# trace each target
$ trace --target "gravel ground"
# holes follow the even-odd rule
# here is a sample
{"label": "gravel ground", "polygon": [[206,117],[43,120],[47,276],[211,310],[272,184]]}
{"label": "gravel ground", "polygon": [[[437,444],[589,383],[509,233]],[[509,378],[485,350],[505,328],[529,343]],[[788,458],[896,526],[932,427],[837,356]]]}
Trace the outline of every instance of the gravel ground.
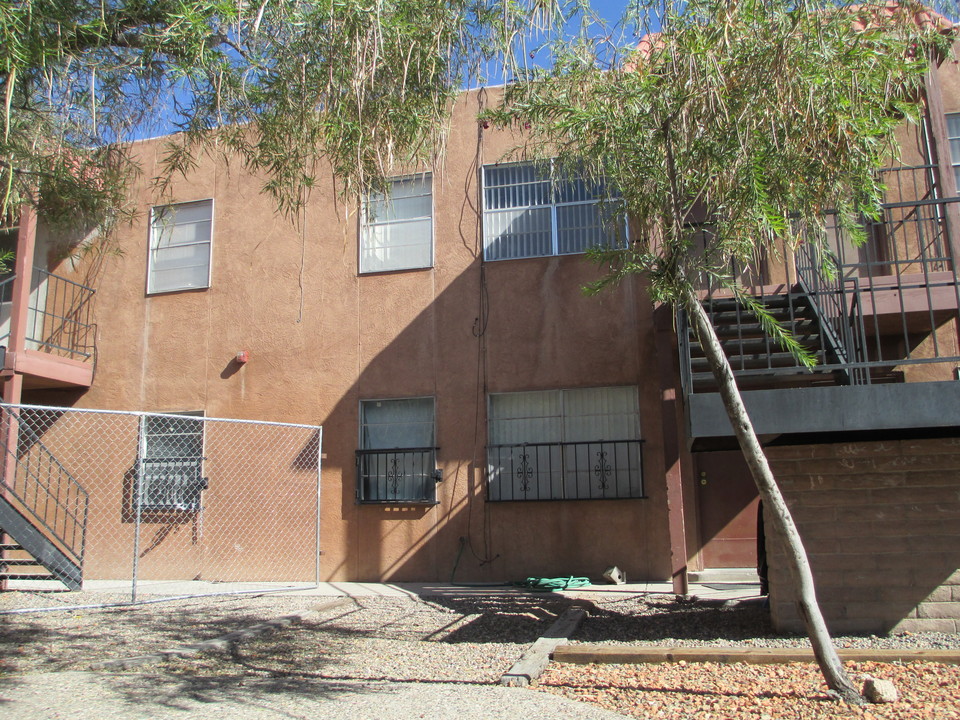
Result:
{"label": "gravel ground", "polygon": [[[132,718],[142,717],[321,718],[514,718],[571,717],[610,720],[623,716],[676,720],[870,718],[888,720],[960,720],[960,668],[929,663],[902,665],[862,663],[849,666],[856,679],[865,674],[894,680],[904,698],[893,705],[854,709],[830,701],[815,666],[804,664],[777,666],[718,665],[592,666],[551,664],[534,691],[495,686],[496,681],[574,600],[560,595],[445,595],[418,598],[358,597],[339,607],[306,616],[304,621],[235,645],[230,652],[208,654],[122,672],[88,672],[100,660],[130,657],[215,637],[280,616],[308,611],[330,599],[303,595],[268,595],[191,599],[130,607],[0,615],[0,698],[5,718],[63,717]],[[729,604],[714,602],[677,603],[672,596],[592,596],[592,610],[573,642],[685,645],[797,646],[807,644],[805,638],[775,636],[760,601]],[[939,634],[905,634],[887,637],[839,637],[840,646],[960,648],[960,636]],[[0,608],[76,603],[75,596],[26,593],[0,593]],[[81,715],[64,711],[65,698],[84,698]],[[124,600],[85,594],[84,602]]]}
{"label": "gravel ground", "polygon": [[[436,681],[495,682],[546,629],[570,602],[559,596],[481,596],[423,598],[359,597],[345,605],[310,616],[301,623],[237,645],[231,655],[207,655],[167,666],[171,672],[219,671],[226,665],[240,665],[259,673],[308,673],[313,677],[372,680],[391,679]],[[300,596],[248,596],[194,599],[119,608],[73,610],[0,616],[0,674],[45,671],[86,670],[99,661],[140,655],[219,636],[273,618],[307,611],[328,601],[324,597]],[[6,604],[27,603],[31,598],[7,598]]]}
{"label": "gravel ground", "polygon": [[[592,600],[593,608],[571,641],[580,643],[691,646],[809,647],[809,641],[805,635],[779,635],[773,631],[763,597],[730,603],[721,601],[677,602],[672,595],[635,595],[630,597]],[[902,633],[884,636],[868,635],[835,636],[838,647],[853,648],[901,648],[960,649],[960,635],[943,633]]]}
{"label": "gravel ground", "polygon": [[960,668],[932,663],[912,663],[904,665],[873,663],[852,663],[845,666],[857,686],[865,675],[892,680],[900,692],[900,700],[894,704],[853,707],[829,698],[818,668],[813,664],[799,663],[780,666],[735,664],[641,665],[579,665],[551,664],[538,683],[536,689],[569,698],[593,703],[620,714],[644,719],[698,720],[832,720],[839,718],[866,720],[954,720],[960,717]]}
{"label": "gravel ground", "polygon": [[[572,665],[552,663],[535,686],[538,690],[596,704],[621,714],[645,719],[698,720],[752,719],[829,720],[840,717],[868,720],[952,720],[960,718],[960,667],[933,663],[886,664],[880,663],[850,663],[845,666],[859,688],[867,675],[893,681],[901,696],[897,703],[854,708],[832,700],[818,668],[813,664],[764,665],[693,663],[650,665]],[[762,600],[728,604],[717,602],[679,603],[669,596],[635,596],[598,602],[571,641],[585,643],[684,646],[700,645],[774,647],[810,646],[806,636],[779,636],[774,633]],[[835,636],[837,646],[857,648],[960,648],[959,635],[936,633],[907,633],[885,636]]]}

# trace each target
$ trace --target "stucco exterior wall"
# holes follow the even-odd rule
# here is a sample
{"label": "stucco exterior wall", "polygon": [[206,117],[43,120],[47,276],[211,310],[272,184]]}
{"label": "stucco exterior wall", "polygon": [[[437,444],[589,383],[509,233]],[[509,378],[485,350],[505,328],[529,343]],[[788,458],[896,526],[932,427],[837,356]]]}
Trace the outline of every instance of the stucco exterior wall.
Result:
{"label": "stucco exterior wall", "polygon": [[[276,214],[257,177],[203,157],[188,178],[174,178],[167,196],[159,197],[147,181],[157,173],[160,141],[138,143],[144,178],[132,194],[138,217],[118,234],[115,253],[63,263],[58,271],[96,287],[97,367],[93,386],[85,393],[50,391],[25,396],[25,400],[97,408],[155,411],[203,411],[207,416],[321,424],[324,428],[321,516],[321,575],[324,580],[450,580],[512,580],[530,575],[581,574],[598,577],[608,565],[617,564],[632,578],[665,579],[670,573],[658,380],[650,303],[641,284],[630,281],[598,298],[584,298],[579,288],[600,273],[579,255],[482,263],[479,168],[502,158],[518,139],[480,127],[474,117],[486,93],[467,93],[455,106],[446,158],[433,174],[434,264],[428,269],[358,275],[358,215],[356,202],[337,199],[331,182],[321,182],[295,222]],[[489,392],[629,385],[639,387],[646,498],[633,500],[490,503],[485,502],[486,397]],[[437,460],[443,474],[436,506],[359,506],[355,500],[359,404],[362,399],[435,397]],[[213,198],[212,281],[208,289],[146,295],[150,206]],[[250,567],[251,577],[301,576],[300,567],[287,563],[282,567]],[[124,478],[119,468],[99,481],[113,487]],[[232,359],[241,349],[249,352],[250,361],[239,367]],[[123,523],[116,511],[104,513],[100,522]],[[185,552],[170,538],[170,554]],[[314,557],[302,563],[312,572]]]}
{"label": "stucco exterior wall", "polygon": [[[960,631],[960,438],[936,439],[847,443],[768,448],[770,462],[799,528],[813,570],[820,605],[832,632]],[[783,547],[766,510],[765,522],[770,573],[770,604],[774,625],[782,631],[804,631],[793,604],[793,582],[784,563]]]}

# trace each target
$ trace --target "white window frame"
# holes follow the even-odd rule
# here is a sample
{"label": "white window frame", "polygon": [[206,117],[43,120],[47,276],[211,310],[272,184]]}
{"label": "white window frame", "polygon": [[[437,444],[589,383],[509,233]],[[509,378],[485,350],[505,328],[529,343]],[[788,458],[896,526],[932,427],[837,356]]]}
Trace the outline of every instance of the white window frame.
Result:
{"label": "white window frame", "polygon": [[[214,233],[214,198],[207,198],[198,200],[155,206],[151,208],[149,234],[147,288],[148,295],[209,288],[211,284],[212,264],[212,244]],[[156,269],[157,256],[165,250],[175,247],[197,247],[206,246],[206,273],[204,282],[200,284],[185,282],[157,287]],[[177,226],[176,215],[178,209],[190,206],[198,207],[205,205],[209,206],[209,219],[180,224],[184,225],[206,223],[208,228],[206,239],[190,241],[173,245],[163,244],[165,237],[169,238],[170,234],[163,233],[164,228]],[[173,215],[172,223],[163,218],[164,214],[171,211]]]}
{"label": "white window frame", "polygon": [[[364,199],[361,217],[358,266],[360,274],[368,274],[432,268],[434,261],[433,222],[434,210],[432,173],[426,172],[389,179],[391,193],[374,193]],[[423,192],[396,198],[398,203],[409,200],[429,198],[429,214],[400,219],[387,217],[380,219],[370,218],[370,208],[373,203],[382,203],[384,207],[391,208],[393,204],[392,191],[396,185],[419,180],[426,186]],[[411,225],[415,223],[427,225],[426,236],[417,242],[398,245],[387,243],[378,245],[376,242],[398,225]],[[378,253],[388,256],[390,250],[399,247],[412,247],[418,249],[418,255],[427,250],[425,259],[406,262],[376,257]]]}
{"label": "white window frame", "polygon": [[[955,182],[955,186],[960,193],[960,112],[945,113],[947,138],[950,149],[951,164],[954,170]],[[958,134],[952,134],[950,130],[951,120],[955,121],[956,127],[955,132]]]}
{"label": "white window frame", "polygon": [[[632,385],[500,393],[491,393],[488,397],[487,500],[495,501],[624,499],[644,497],[642,465],[641,431],[638,387]],[[583,407],[578,408],[574,395],[588,396],[605,391],[616,391],[630,408],[604,412],[597,410],[583,413]],[[533,399],[532,406],[540,405],[544,412],[531,410],[529,414],[518,415],[498,411],[495,406],[499,399],[521,399],[525,395]],[[603,437],[611,433],[619,437]]]}
{"label": "white window frame", "polygon": [[[498,163],[482,167],[483,244],[485,261],[493,261],[564,255],[584,254],[585,249],[565,250],[561,249],[561,236],[565,231],[557,217],[566,209],[583,208],[599,206],[612,200],[593,197],[590,189],[584,188],[588,199],[563,201],[558,197],[564,182],[570,182],[561,177],[556,162],[552,159],[541,163],[533,162]],[[493,218],[497,215],[517,211],[526,212],[540,210],[550,211],[550,252],[526,252],[503,254],[494,250],[495,243],[504,233],[496,234]],[[508,170],[512,168],[539,170],[537,178],[530,181],[496,186],[503,189],[546,183],[550,183],[549,200],[542,203],[525,205],[519,204],[492,208],[488,192],[491,188],[487,176],[493,170]],[[587,247],[609,245],[623,241],[626,237],[626,223],[620,238],[612,237],[607,227],[600,227],[605,241],[591,244]],[[573,183],[580,183],[579,179],[574,178]]]}
{"label": "white window frame", "polygon": [[[141,509],[152,511],[172,510],[177,511],[196,511],[201,509],[201,491],[207,487],[207,481],[203,474],[203,465],[205,458],[205,423],[203,411],[185,411],[176,413],[154,413],[141,416],[136,501]],[[174,434],[188,438],[183,444],[182,452],[156,452],[152,447],[162,437],[168,437],[172,434],[150,426],[158,420],[177,422],[197,423],[197,430],[178,429]],[[195,441],[199,436],[199,446]]]}
{"label": "white window frame", "polygon": [[[436,504],[436,484],[441,478],[436,462],[436,400],[431,396],[364,399],[359,403],[359,431],[357,459],[357,502],[362,503],[423,504]],[[429,438],[424,437],[424,442],[393,446],[389,443],[378,442],[371,445],[366,429],[374,424],[368,421],[367,407],[379,407],[384,404],[398,406],[406,403],[430,401]],[[406,422],[384,423],[401,427],[412,423]],[[416,421],[425,426],[426,422]]]}

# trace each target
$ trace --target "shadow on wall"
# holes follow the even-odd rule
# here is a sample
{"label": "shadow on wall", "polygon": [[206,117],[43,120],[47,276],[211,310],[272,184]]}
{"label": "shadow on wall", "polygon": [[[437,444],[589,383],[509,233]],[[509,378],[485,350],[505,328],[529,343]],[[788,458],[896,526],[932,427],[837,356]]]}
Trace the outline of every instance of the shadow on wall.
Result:
{"label": "shadow on wall", "polygon": [[[343,542],[339,564],[325,569],[327,576],[372,581],[395,580],[486,581],[516,580],[531,575],[587,575],[599,578],[605,568],[616,563],[632,577],[667,577],[669,554],[663,492],[654,479],[664,475],[657,456],[660,427],[656,387],[642,382],[642,367],[653,367],[652,308],[644,291],[631,281],[594,299],[582,296],[581,288],[600,273],[580,255],[485,263],[475,258],[445,286],[439,269],[363,275],[356,278],[359,343],[342,328],[322,336],[341,347],[360,346],[359,375],[324,418],[324,488],[339,485],[339,512],[324,514],[326,547]],[[639,384],[647,499],[488,503],[485,497],[487,393]],[[360,401],[433,397],[436,457],[443,479],[436,485],[438,505],[357,503]],[[342,540],[328,523],[331,516],[342,523]]]}

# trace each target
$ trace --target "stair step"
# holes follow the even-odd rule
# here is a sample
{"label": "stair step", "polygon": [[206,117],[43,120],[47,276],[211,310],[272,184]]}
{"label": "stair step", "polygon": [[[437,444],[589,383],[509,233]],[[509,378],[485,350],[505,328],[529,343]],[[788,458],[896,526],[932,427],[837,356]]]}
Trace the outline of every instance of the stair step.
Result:
{"label": "stair step", "polygon": [[[792,293],[780,293],[763,296],[755,296],[758,301],[771,308],[780,308],[789,306],[791,299],[795,305],[799,303],[807,303],[809,299],[795,288]],[[737,298],[726,296],[728,297],[714,297],[704,300],[704,306],[709,308],[728,309],[734,309],[737,307],[744,307]]]}
{"label": "stair step", "polygon": [[34,566],[41,567],[39,563],[33,558],[8,558],[0,558],[0,567],[5,566]]}
{"label": "stair step", "polygon": [[18,544],[14,543],[0,543],[0,552],[9,552],[20,551],[24,549]]}
{"label": "stair step", "polygon": [[[731,360],[739,355],[750,354],[764,354],[768,352],[778,352],[782,351],[780,344],[771,338],[745,338],[732,338],[720,340],[720,344],[724,352]],[[816,334],[808,334],[794,337],[808,351],[816,353],[821,348],[820,336]],[[689,350],[691,357],[698,358],[705,356],[701,343],[691,342]]]}
{"label": "stair step", "polygon": [[[742,390],[807,387],[818,386],[834,386],[844,383],[841,371],[808,371],[799,369],[793,373],[767,374],[742,376],[737,378],[737,385]],[[691,377],[693,392],[698,393],[704,393],[717,392],[717,385],[712,373],[699,373]]]}
{"label": "stair step", "polygon": [[[733,323],[714,327],[717,337],[722,339],[732,337],[766,337],[767,333],[759,322],[751,322],[749,323]],[[798,317],[793,320],[779,323],[794,335],[803,334],[817,334],[818,326],[812,319],[804,317]]]}
{"label": "stair step", "polygon": [[[739,370],[755,370],[797,367],[801,370],[806,371],[806,369],[801,367],[798,360],[789,352],[776,352],[774,353],[758,353],[737,355],[730,359],[732,368],[735,372]],[[696,373],[703,373],[710,372],[710,368],[706,358],[691,358],[691,372]]]}
{"label": "stair step", "polygon": [[0,572],[0,579],[5,580],[57,580],[57,578],[51,574],[47,573],[20,573]]}
{"label": "stair step", "polygon": [[[738,311],[733,310],[707,313],[715,327],[751,323],[760,323],[757,315],[745,309]],[[805,306],[795,306],[791,312],[790,308],[772,309],[770,313],[773,319],[782,324],[798,319],[809,319],[809,309]]]}

